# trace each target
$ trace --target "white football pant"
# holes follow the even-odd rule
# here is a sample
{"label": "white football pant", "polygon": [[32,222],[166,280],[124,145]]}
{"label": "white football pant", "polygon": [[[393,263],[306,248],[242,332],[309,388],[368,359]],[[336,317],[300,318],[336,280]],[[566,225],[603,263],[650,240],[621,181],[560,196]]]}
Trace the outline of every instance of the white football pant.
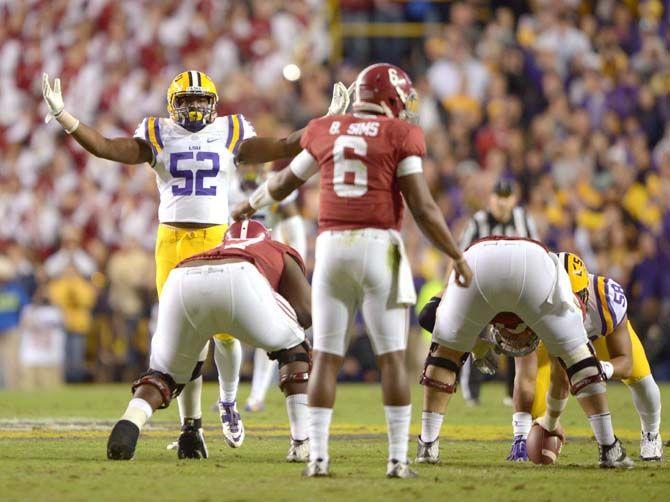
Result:
{"label": "white football pant", "polygon": [[568,291],[568,298],[573,300],[572,306],[559,298],[566,298],[565,293],[559,295],[556,289],[566,284],[567,276],[560,281],[558,274],[566,273],[539,244],[523,240],[485,240],[470,247],[464,255],[474,275],[471,285],[467,288],[458,287],[452,273],[447,290],[438,308],[433,340],[451,349],[466,352],[471,351],[481,330],[500,312],[512,312],[518,315],[537,335],[544,343],[551,355],[561,356],[588,342],[583,324],[582,312],[574,304],[572,293]]}
{"label": "white football pant", "polygon": [[156,332],[152,340],[150,363],[151,368],[171,375],[178,384],[188,382],[203,346],[211,336],[217,333],[232,333],[241,341],[269,352],[293,347],[304,341],[304,332],[297,322],[294,310],[284,298],[273,290],[265,277],[249,262],[240,261],[213,265],[177,268],[171,272],[162,292]]}
{"label": "white football pant", "polygon": [[315,265],[312,284],[312,310],[314,341],[314,349],[340,356],[345,355],[357,309],[360,305],[374,352],[378,355],[406,349],[409,317],[408,306],[396,303],[398,270],[397,246],[392,243],[390,231],[378,229],[323,231],[316,240]]}

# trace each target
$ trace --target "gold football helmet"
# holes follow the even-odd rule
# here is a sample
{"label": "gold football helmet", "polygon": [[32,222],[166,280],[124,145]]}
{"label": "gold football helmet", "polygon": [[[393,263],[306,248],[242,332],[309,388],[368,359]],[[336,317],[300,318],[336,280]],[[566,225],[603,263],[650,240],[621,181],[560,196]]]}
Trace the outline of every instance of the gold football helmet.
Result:
{"label": "gold football helmet", "polygon": [[183,71],[173,79],[167,91],[167,109],[171,119],[189,130],[197,130],[210,123],[216,118],[216,105],[218,101],[218,94],[211,78],[201,71]]}
{"label": "gold football helmet", "polygon": [[589,273],[584,263],[578,255],[567,252],[557,254],[562,263],[569,277],[573,293],[580,297],[585,304],[588,302],[588,297]]}

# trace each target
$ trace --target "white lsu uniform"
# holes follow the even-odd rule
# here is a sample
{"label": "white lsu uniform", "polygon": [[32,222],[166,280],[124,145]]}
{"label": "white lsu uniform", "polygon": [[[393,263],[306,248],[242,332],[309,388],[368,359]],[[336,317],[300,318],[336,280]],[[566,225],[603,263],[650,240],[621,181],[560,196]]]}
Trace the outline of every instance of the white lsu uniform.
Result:
{"label": "white lsu uniform", "polygon": [[570,352],[588,341],[581,309],[572,292],[567,273],[555,254],[549,252],[538,242],[523,239],[493,238],[479,241],[466,250],[464,255],[473,272],[473,281],[467,289],[456,285],[453,273],[449,281],[450,285],[437,310],[433,341],[452,349],[465,352],[471,351],[481,330],[499,313],[508,312],[516,314],[543,342],[551,355],[559,356]]}
{"label": "white lsu uniform", "polygon": [[236,171],[234,159],[238,147],[243,140],[256,135],[252,125],[241,115],[220,116],[197,132],[191,132],[168,118],[147,117],[139,125],[133,136],[148,141],[154,154],[152,165],[155,172],[160,197],[159,222],[177,222],[227,224],[229,219],[228,191]]}

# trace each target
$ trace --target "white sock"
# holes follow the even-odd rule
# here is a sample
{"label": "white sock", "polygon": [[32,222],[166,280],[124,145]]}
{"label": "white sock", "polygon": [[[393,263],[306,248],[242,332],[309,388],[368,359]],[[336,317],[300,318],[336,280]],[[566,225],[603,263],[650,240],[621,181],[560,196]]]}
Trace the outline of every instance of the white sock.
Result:
{"label": "white sock", "polygon": [[277,361],[273,361],[269,359],[265,351],[257,348],[254,352],[254,363],[250,395],[248,401],[256,403],[262,403],[265,399],[266,394],[277,371]]}
{"label": "white sock", "polygon": [[512,426],[513,424],[513,431],[514,437],[521,436],[526,439],[530,431],[532,424],[532,417],[531,413],[523,412],[517,412],[513,414]]}
{"label": "white sock", "polygon": [[653,436],[659,432],[661,416],[661,398],[659,388],[652,375],[650,375],[633,384],[629,385],[631,391],[634,404],[640,418],[642,432],[645,434],[649,433]]}
{"label": "white sock", "polygon": [[421,440],[427,443],[435,441],[439,436],[444,417],[443,414],[432,412],[422,411],[422,423]]}
{"label": "white sock", "polygon": [[214,358],[218,373],[220,395],[220,399],[225,402],[234,402],[236,398],[239,380],[239,375],[242,358],[241,344],[237,339],[221,340],[214,338],[215,345]]}
{"label": "white sock", "polygon": [[138,398],[131,399],[125,412],[121,419],[130,421],[136,425],[141,430],[153,413],[152,407],[145,399]]}
{"label": "white sock", "polygon": [[411,418],[411,404],[403,406],[384,406],[385,414],[386,418],[389,447],[389,460],[394,459],[404,463],[407,461],[407,456],[409,436],[409,430]]}
{"label": "white sock", "polygon": [[329,459],[328,452],[329,429],[333,412],[332,408],[309,407],[309,428],[310,448],[310,460],[322,459],[327,461]]}
{"label": "white sock", "polygon": [[597,442],[600,445],[604,446],[613,444],[615,440],[611,418],[611,414],[609,412],[593,415],[588,417]]}
{"label": "white sock", "polygon": [[179,407],[180,419],[181,424],[183,425],[185,418],[190,418],[197,419],[202,417],[201,400],[203,380],[202,376],[198,377],[198,378],[187,383],[177,399]]}
{"label": "white sock", "polygon": [[295,394],[286,397],[286,405],[292,439],[297,440],[304,440],[308,438],[309,414],[307,403],[307,393]]}

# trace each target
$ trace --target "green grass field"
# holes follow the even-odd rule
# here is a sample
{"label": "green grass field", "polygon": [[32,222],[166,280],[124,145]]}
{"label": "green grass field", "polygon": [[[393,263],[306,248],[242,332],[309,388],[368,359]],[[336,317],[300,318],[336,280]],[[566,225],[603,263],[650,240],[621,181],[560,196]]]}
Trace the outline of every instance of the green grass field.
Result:
{"label": "green grass field", "polygon": [[[140,440],[133,462],[112,462],[105,459],[105,445],[110,428],[123,411],[131,394],[126,385],[95,385],[29,393],[0,392],[0,501],[42,500],[130,500],[187,501],[244,500],[379,500],[555,500],[665,500],[670,492],[670,469],[667,462],[648,464],[637,461],[635,469],[621,473],[597,469],[597,449],[586,420],[572,399],[562,423],[569,438],[557,466],[545,467],[505,462],[511,431],[511,410],[501,405],[502,386],[485,386],[482,407],[467,408],[459,394],[454,398],[445,420],[441,445],[442,465],[416,467],[420,477],[414,480],[385,480],[386,439],[379,386],[340,385],[331,438],[331,479],[302,479],[302,465],[284,463],[288,442],[288,425],[280,391],[272,391],[265,412],[242,415],[247,429],[247,440],[239,450],[228,449],[219,432],[217,415],[206,406],[204,421],[211,458],[200,461],[178,461],[175,452],[166,450],[166,444],[177,436],[177,405],[156,414]],[[632,456],[638,457],[639,425],[628,390],[620,384],[608,385],[615,427]],[[412,433],[415,437],[420,427],[421,387],[413,388],[414,404]],[[215,385],[205,385],[205,404],[214,403],[216,393]],[[663,387],[665,409],[670,409],[670,384]],[[240,402],[246,398],[249,387],[241,386]],[[661,431],[668,431],[668,420],[664,420]],[[409,454],[415,453],[413,436]]]}

